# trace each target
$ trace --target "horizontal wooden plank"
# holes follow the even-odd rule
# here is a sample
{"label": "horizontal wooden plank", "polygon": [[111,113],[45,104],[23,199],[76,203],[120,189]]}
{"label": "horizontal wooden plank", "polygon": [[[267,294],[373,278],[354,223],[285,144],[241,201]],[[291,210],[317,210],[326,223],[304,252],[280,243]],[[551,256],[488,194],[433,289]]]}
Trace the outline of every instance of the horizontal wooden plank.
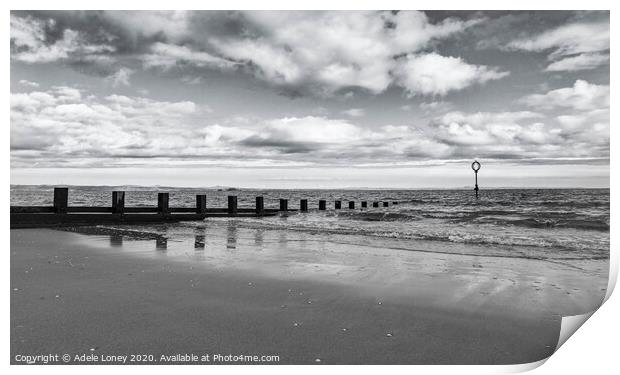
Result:
{"label": "horizontal wooden plank", "polygon": [[111,213],[113,208],[109,207],[102,207],[80,206],[70,206],[67,208],[67,212],[72,213]]}
{"label": "horizontal wooden plank", "polygon": [[170,207],[169,210],[170,212],[185,213],[194,213],[196,212],[196,208],[194,207]]}
{"label": "horizontal wooden plank", "polygon": [[124,210],[125,213],[156,213],[157,211],[157,207],[153,206],[135,206],[131,207],[125,207]]}
{"label": "horizontal wooden plank", "polygon": [[10,213],[50,213],[54,212],[54,208],[51,206],[11,206],[10,209]]}

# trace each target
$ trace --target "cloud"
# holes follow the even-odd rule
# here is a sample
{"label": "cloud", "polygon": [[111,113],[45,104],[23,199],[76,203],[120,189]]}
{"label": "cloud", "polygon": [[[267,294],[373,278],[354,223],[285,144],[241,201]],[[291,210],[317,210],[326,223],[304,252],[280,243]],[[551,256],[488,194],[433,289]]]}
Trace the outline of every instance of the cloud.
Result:
{"label": "cloud", "polygon": [[[451,112],[432,120],[436,127],[435,138],[452,146],[452,157],[478,157],[504,159],[534,159],[543,158],[547,159],[609,157],[609,140],[603,116],[597,124],[591,128],[583,125],[595,117],[585,115],[584,118],[550,118],[541,113],[526,111],[518,112],[481,112],[475,113]],[[570,127],[565,126],[567,122],[572,122]],[[593,129],[597,134],[592,135]]]}
{"label": "cloud", "polygon": [[[330,96],[355,87],[378,95],[392,85],[404,85],[395,76],[395,72],[405,70],[400,66],[409,60],[401,58],[410,54],[420,59],[434,43],[452,37],[480,23],[482,18],[462,19],[451,17],[432,23],[424,12],[410,11],[225,11],[170,12],[150,11],[133,12],[103,11],[75,11],[61,12],[38,11],[11,13],[12,59],[32,63],[64,61],[83,67],[89,64],[95,73],[107,76],[138,60],[146,69],[157,68],[165,73],[198,78],[207,70],[235,70],[253,76],[288,93]],[[476,78],[464,78],[442,90],[459,90],[469,85],[495,79],[500,72],[474,65]],[[437,83],[435,87],[446,87],[446,83]],[[435,75],[425,78],[429,80],[440,78]],[[405,89],[414,92],[409,84]],[[467,64],[461,60],[463,69]]]}
{"label": "cloud", "polygon": [[594,69],[609,62],[609,55],[605,54],[581,54],[575,56],[567,57],[551,64],[544,70],[549,71],[570,71],[589,70]]}
{"label": "cloud", "polygon": [[169,69],[179,64],[189,64],[200,67],[210,66],[220,68],[230,68],[234,66],[235,62],[214,56],[205,52],[194,51],[187,47],[157,42],[150,47],[150,53],[143,55],[142,57],[145,67],[160,67],[165,69]]}
{"label": "cloud", "polygon": [[39,85],[38,83],[23,79],[18,81],[19,84],[26,87],[35,88],[39,87]]}
{"label": "cloud", "polygon": [[31,165],[34,159],[41,165],[65,166],[98,164],[113,165],[116,158],[137,157],[151,157],[158,155],[190,154],[198,133],[200,119],[206,112],[191,101],[171,102],[155,101],[147,98],[112,95],[102,98],[87,94],[70,87],[54,87],[46,92],[35,91],[28,93],[11,94],[11,160],[14,165]]}
{"label": "cloud", "polygon": [[251,63],[255,76],[275,84],[301,87],[305,85],[322,94],[331,94],[338,90],[349,87],[359,87],[376,94],[384,91],[393,81],[392,72],[399,64],[396,56],[418,51],[427,46],[432,40],[444,38],[464,30],[478,22],[449,19],[437,24],[431,24],[426,15],[420,12],[368,12],[364,11],[344,12],[252,12],[244,13],[248,23],[265,32],[258,36],[240,37],[236,35],[223,38],[211,37],[208,42],[221,54],[237,61]]}
{"label": "cloud", "polygon": [[602,53],[608,51],[610,47],[610,35],[609,14],[608,16],[593,22],[574,22],[556,27],[534,36],[511,41],[506,48],[510,50],[520,50],[538,52],[549,52],[549,59],[554,62],[547,66],[546,71],[572,71],[593,69],[604,64],[609,61],[609,55]]}
{"label": "cloud", "polygon": [[19,17],[11,14],[10,20],[11,34],[11,58],[28,63],[45,63],[74,58],[79,59],[93,58],[114,52],[115,48],[111,45],[103,43],[98,44],[90,43],[80,32],[67,28],[61,31],[54,19],[40,20],[29,17]]}
{"label": "cloud", "polygon": [[534,94],[523,97],[520,101],[530,106],[542,109],[567,108],[577,110],[589,110],[601,108],[608,108],[610,101],[610,93],[609,86],[605,85],[601,85],[591,84],[584,80],[577,80],[572,87],[561,88],[549,91],[544,94]]}
{"label": "cloud", "polygon": [[511,143],[518,137],[529,140],[545,138],[539,135],[541,129],[541,125],[536,122],[529,124],[529,126],[522,126],[520,123],[525,120],[536,120],[542,118],[542,115],[534,112],[524,111],[522,112],[501,112],[497,113],[483,112],[474,113],[452,112],[446,114],[438,119],[439,129],[439,138],[451,144],[468,145],[493,145]]}
{"label": "cloud", "polygon": [[507,76],[510,73],[496,69],[479,65],[473,65],[466,63],[463,59],[454,57],[446,57],[433,53],[428,54],[406,56],[405,61],[398,69],[396,74],[399,78],[399,84],[404,87],[410,95],[422,94],[423,95],[438,95],[442,96],[451,91],[461,90],[474,84],[482,84],[490,80],[496,80]]}
{"label": "cloud", "polygon": [[551,57],[598,52],[609,50],[610,32],[608,19],[597,22],[579,23],[573,23],[561,26],[532,37],[514,40],[508,44],[507,48],[511,49],[540,52],[551,50]]}
{"label": "cloud", "polygon": [[246,126],[222,126],[218,124],[205,127],[205,138],[212,147],[235,147],[248,148],[253,150],[245,153],[258,153],[265,157],[274,157],[274,153],[291,154],[306,154],[312,151],[315,156],[320,159],[331,153],[339,153],[345,155],[351,152],[351,146],[371,136],[372,132],[343,120],[312,116],[303,117],[288,117],[263,121],[257,125]]}
{"label": "cloud", "polygon": [[44,91],[11,94],[11,162],[14,167],[68,167],[148,165],[157,161],[158,165],[168,165],[200,163],[226,165],[273,165],[294,163],[308,165],[356,164],[374,162],[389,163],[394,160],[406,160],[449,155],[450,147],[442,144],[407,126],[386,126],[372,130],[343,119],[314,116],[290,117],[256,120],[233,117],[219,123],[203,124],[210,110],[189,101],[167,102],[132,96],[114,95],[99,97],[75,88],[60,86]]}
{"label": "cloud", "polygon": [[567,142],[575,143],[575,145],[566,146],[581,149],[589,148],[591,153],[597,156],[609,156],[610,127],[610,116],[609,112],[610,100],[610,86],[592,84],[582,80],[577,80],[572,87],[568,87],[551,90],[543,94],[533,94],[521,98],[520,102],[537,109],[547,111],[557,125],[558,133],[567,138]]}
{"label": "cloud", "polygon": [[366,114],[364,109],[360,108],[353,108],[346,110],[342,111],[342,113],[348,116],[353,117],[362,117]]}
{"label": "cloud", "polygon": [[187,101],[165,102],[134,96],[112,95],[101,97],[71,87],[57,86],[45,91],[11,94],[11,162],[14,167],[60,167],[178,165],[272,166],[277,165],[345,165],[349,166],[384,165],[433,160],[456,160],[474,157],[502,159],[563,158],[604,158],[609,156],[609,132],[608,109],[579,110],[562,114],[547,114],[531,111],[499,112],[470,112],[454,111],[432,118],[428,124],[387,125],[370,128],[357,124],[351,119],[332,118],[322,115],[261,119],[237,117],[219,118],[218,122],[209,121],[210,108]]}
{"label": "cloud", "polygon": [[433,101],[431,102],[424,102],[420,103],[418,107],[423,111],[427,113],[435,113],[446,112],[452,109],[454,105],[450,102],[442,101]]}
{"label": "cloud", "polygon": [[117,72],[113,74],[106,78],[112,83],[113,88],[121,85],[126,86],[130,86],[130,77],[134,72],[134,71],[128,68],[122,67]]}
{"label": "cloud", "polygon": [[[124,10],[122,11],[106,11],[100,12],[101,18],[97,20],[104,25],[112,25],[125,31],[128,35],[128,39],[135,41],[150,40],[163,36],[172,41],[177,42],[186,38],[189,32],[190,23],[192,18],[192,11],[179,10],[167,11],[140,11]],[[88,15],[81,13],[73,17],[84,17]]]}
{"label": "cloud", "polygon": [[[416,160],[449,156],[450,147],[427,137],[422,133],[408,126],[384,126],[371,130],[342,119],[332,119],[320,116],[307,116],[276,119],[264,121],[255,128],[245,128],[244,138],[236,142],[237,146],[254,148],[253,153],[258,153],[264,157],[274,157],[273,151],[285,155],[293,160],[311,162],[316,165],[329,165],[340,164],[353,166],[369,163],[383,163],[390,164],[395,161]],[[312,160],[308,161],[307,155],[312,155]],[[237,128],[235,133],[240,133]]]}
{"label": "cloud", "polygon": [[197,85],[202,83],[203,81],[201,77],[199,76],[182,76],[180,80],[185,83],[191,85]]}

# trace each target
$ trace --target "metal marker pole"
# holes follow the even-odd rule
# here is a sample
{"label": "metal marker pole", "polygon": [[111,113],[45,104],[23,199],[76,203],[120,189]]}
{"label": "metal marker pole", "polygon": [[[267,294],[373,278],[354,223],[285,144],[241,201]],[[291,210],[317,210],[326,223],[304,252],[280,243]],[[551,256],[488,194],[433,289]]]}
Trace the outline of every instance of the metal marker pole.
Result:
{"label": "metal marker pole", "polygon": [[471,166],[475,173],[475,186],[474,191],[475,189],[476,199],[480,198],[479,197],[479,189],[477,179],[477,174],[481,167],[481,165],[479,162],[475,161],[474,161]]}

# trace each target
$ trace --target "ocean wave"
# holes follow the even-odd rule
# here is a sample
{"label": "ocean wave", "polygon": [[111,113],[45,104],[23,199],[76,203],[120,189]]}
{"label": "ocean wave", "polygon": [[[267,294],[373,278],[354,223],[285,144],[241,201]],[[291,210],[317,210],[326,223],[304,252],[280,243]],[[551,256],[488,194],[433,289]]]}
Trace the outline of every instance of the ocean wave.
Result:
{"label": "ocean wave", "polygon": [[363,236],[367,238],[379,238],[401,240],[426,241],[468,245],[484,246],[495,251],[498,245],[506,249],[530,249],[526,252],[551,251],[565,255],[569,254],[576,259],[594,259],[593,257],[607,256],[609,249],[609,237],[603,234],[592,236],[587,233],[580,235],[573,232],[563,233],[554,233],[546,231],[544,236],[535,228],[530,228],[526,231],[522,230],[508,231],[497,226],[484,224],[476,228],[459,225],[434,225],[427,223],[404,223],[372,221],[354,222],[342,220],[341,215],[326,215],[301,219],[293,217],[285,217],[270,220],[250,218],[232,219],[237,226],[253,229],[269,229],[299,231],[319,235],[352,235]]}
{"label": "ocean wave", "polygon": [[415,210],[393,211],[342,211],[335,214],[341,218],[356,221],[406,222],[419,221],[425,219],[442,219],[452,223],[492,224],[499,226],[511,226],[542,229],[567,228],[580,230],[609,231],[610,227],[609,219],[598,215],[580,215],[570,212],[536,213],[529,217],[515,210],[483,210],[471,212],[461,212],[437,210],[433,211]]}

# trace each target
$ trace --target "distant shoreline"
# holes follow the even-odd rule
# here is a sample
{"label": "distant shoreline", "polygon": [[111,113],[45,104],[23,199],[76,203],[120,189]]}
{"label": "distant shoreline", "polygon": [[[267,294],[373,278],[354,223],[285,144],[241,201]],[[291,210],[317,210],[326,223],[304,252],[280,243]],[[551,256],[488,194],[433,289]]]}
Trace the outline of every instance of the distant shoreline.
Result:
{"label": "distant shoreline", "polygon": [[[61,184],[10,184],[10,188],[27,187],[65,187],[88,188],[116,188],[121,187],[129,189],[133,188],[148,189],[168,189],[207,190],[216,190],[220,189],[233,191],[237,190],[254,191],[266,190],[289,191],[303,190],[318,191],[331,191],[335,190],[348,191],[357,191],[361,190],[378,191],[422,191],[426,190],[433,191],[465,191],[472,190],[474,186],[454,187],[435,187],[413,188],[405,188],[385,187],[378,188],[368,187],[351,187],[329,188],[310,188],[306,187],[294,188],[278,188],[244,187],[222,186],[199,187],[177,186],[151,185],[83,185]],[[610,190],[610,187],[481,187],[481,191],[506,190]]]}

